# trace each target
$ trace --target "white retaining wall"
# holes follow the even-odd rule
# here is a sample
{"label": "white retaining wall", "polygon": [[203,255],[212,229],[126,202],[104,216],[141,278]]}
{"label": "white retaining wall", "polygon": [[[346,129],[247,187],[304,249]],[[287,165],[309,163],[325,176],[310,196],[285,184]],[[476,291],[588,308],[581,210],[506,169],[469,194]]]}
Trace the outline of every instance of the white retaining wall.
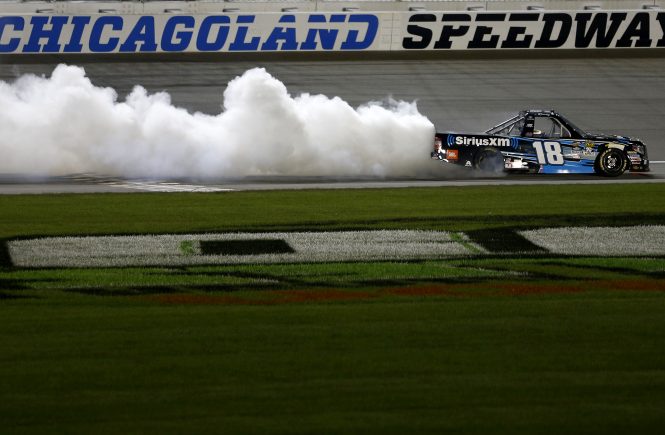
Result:
{"label": "white retaining wall", "polygon": [[89,14],[95,13],[144,14],[178,13],[197,14],[244,12],[339,12],[368,11],[410,12],[419,11],[505,11],[550,10],[580,11],[585,10],[632,10],[665,9],[665,0],[492,0],[480,1],[458,0],[268,0],[219,0],[171,1],[93,1],[89,0],[67,1],[32,1],[0,0],[0,13]]}
{"label": "white retaining wall", "polygon": [[[665,11],[643,3],[641,8],[609,11],[592,7],[563,10],[549,7],[591,4],[639,4],[631,1],[613,2],[542,1],[548,9],[540,9],[525,1],[481,1],[485,9],[475,10],[471,2],[443,1],[430,2],[348,2],[340,1],[276,2],[252,2],[246,0],[227,2],[51,2],[0,2],[0,55],[37,54],[190,53],[276,52],[429,51],[559,49],[665,49]],[[247,6],[255,7],[280,6],[278,11],[241,10]],[[410,6],[410,11],[395,10],[396,5],[403,6],[424,3],[428,8]],[[436,9],[455,5],[465,9]],[[493,8],[501,4],[509,9]]]}

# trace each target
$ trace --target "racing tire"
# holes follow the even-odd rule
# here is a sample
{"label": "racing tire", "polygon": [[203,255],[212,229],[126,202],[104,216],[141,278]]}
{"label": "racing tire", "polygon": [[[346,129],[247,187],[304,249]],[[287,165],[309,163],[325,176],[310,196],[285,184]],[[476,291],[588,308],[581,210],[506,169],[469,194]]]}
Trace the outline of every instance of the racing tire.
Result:
{"label": "racing tire", "polygon": [[603,176],[610,177],[616,177],[621,175],[628,169],[628,159],[624,152],[616,148],[607,148],[599,154],[595,162],[594,168],[597,173]]}
{"label": "racing tire", "polygon": [[503,172],[505,168],[505,164],[503,156],[500,151],[494,148],[486,148],[479,151],[476,155],[474,161],[474,167],[483,172],[497,174]]}

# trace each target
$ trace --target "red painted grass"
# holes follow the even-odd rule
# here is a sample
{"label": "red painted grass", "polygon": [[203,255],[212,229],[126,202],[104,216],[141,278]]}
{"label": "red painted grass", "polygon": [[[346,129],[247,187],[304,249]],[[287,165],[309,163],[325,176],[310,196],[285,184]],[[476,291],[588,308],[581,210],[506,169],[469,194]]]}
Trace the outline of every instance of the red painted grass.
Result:
{"label": "red painted grass", "polygon": [[501,296],[505,297],[516,296],[579,293],[587,291],[665,291],[665,280],[643,279],[645,280],[597,280],[553,283],[509,282],[486,282],[480,283],[419,285],[390,288],[384,288],[368,291],[333,289],[309,289],[270,291],[262,291],[246,296],[223,294],[165,294],[146,296],[147,300],[161,304],[172,305],[272,305],[333,302],[366,301],[382,298],[397,297],[434,297],[473,298],[493,296]]}

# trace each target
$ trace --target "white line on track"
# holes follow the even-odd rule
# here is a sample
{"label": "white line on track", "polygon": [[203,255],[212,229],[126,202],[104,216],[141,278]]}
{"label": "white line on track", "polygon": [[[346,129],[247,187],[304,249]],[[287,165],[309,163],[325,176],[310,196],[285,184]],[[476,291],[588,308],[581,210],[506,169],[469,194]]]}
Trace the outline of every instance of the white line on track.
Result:
{"label": "white line on track", "polygon": [[457,177],[433,179],[334,179],[322,177],[256,177],[245,179],[225,179],[195,180],[191,183],[184,183],[185,180],[133,180],[89,174],[77,174],[61,177],[35,179],[19,174],[12,175],[0,174],[0,195],[31,194],[84,193],[121,192],[125,191],[146,192],[221,192],[244,191],[320,189],[365,189],[427,187],[451,187],[493,185],[535,185],[592,184],[597,185],[635,183],[665,183],[665,160],[661,164],[655,162],[649,174],[629,174],[616,178],[608,178],[596,176],[552,175],[512,175],[490,178],[471,178]]}
{"label": "white line on track", "polygon": [[119,178],[93,174],[74,174],[65,178],[79,182],[102,185],[130,189],[151,192],[220,192],[231,191],[234,189],[192,184],[184,184],[176,182],[166,181],[142,181],[124,180]]}
{"label": "white line on track", "polygon": [[232,191],[233,189],[188,184],[168,183],[134,182],[116,182],[112,183],[104,183],[110,186],[153,192],[221,192]]}

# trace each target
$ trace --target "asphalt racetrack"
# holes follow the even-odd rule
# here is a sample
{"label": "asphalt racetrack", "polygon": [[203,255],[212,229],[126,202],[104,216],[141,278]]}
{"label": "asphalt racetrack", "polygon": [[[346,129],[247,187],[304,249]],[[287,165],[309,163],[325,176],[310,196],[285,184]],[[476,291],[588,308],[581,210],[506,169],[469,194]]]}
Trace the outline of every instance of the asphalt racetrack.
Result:
{"label": "asphalt racetrack", "polygon": [[[292,95],[304,93],[338,96],[355,106],[389,97],[418,102],[419,111],[430,119],[440,131],[483,131],[525,108],[555,108],[585,130],[639,137],[646,143],[652,161],[665,161],[665,67],[665,57],[605,57],[596,56],[586,58],[530,58],[488,59],[403,59],[381,60],[289,61],[105,62],[74,62],[84,68],[95,85],[114,87],[122,98],[136,85],[142,85],[150,92],[166,91],[171,95],[173,104],[194,111],[215,114],[220,112],[223,91],[228,82],[250,68],[262,67],[284,83]],[[138,191],[209,191],[277,188],[356,187],[392,187],[500,183],[562,183],[661,182],[665,173],[665,165],[654,163],[649,175],[627,174],[615,180],[592,176],[509,176],[489,179],[473,177],[470,171],[442,171],[441,178],[418,180],[380,180],[264,178],[237,180],[122,180],[87,174],[53,178],[31,179],[12,174],[0,174],[0,193],[14,193]],[[50,75],[56,63],[1,63],[0,79],[8,82],[25,73]]]}

